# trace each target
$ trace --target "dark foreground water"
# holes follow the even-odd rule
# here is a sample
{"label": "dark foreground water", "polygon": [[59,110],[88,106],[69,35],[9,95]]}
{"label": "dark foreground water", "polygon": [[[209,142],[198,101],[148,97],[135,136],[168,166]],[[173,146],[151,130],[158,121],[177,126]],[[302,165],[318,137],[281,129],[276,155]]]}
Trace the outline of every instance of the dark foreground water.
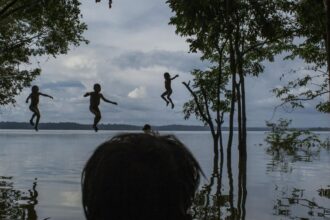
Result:
{"label": "dark foreground water", "polygon": [[[302,157],[287,157],[266,153],[265,132],[248,132],[248,148],[246,165],[239,160],[236,144],[234,142],[231,165],[227,163],[226,154],[222,164],[214,165],[214,161],[211,136],[206,132],[173,132],[179,139],[183,141],[198,159],[206,176],[202,181],[192,212],[197,219],[229,219],[230,213],[236,213],[236,219],[258,220],[285,219],[330,219],[330,151],[322,150],[318,153]],[[32,131],[15,131],[1,130],[0,135],[0,219],[27,219],[31,220],[40,219],[68,220],[77,219],[84,219],[81,206],[80,179],[81,171],[85,163],[97,145],[111,137],[119,132],[102,131],[96,134],[91,131],[41,131],[37,133]],[[330,133],[320,133],[322,138],[330,137]]]}

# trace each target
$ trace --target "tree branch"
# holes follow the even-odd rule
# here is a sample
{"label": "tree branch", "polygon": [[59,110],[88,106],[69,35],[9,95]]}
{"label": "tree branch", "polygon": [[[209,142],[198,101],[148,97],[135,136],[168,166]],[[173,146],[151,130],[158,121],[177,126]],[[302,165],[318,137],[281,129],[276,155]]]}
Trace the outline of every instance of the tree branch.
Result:
{"label": "tree branch", "polygon": [[204,113],[200,104],[198,100],[198,98],[194,91],[190,88],[190,82],[188,82],[188,85],[186,82],[182,82],[182,83],[187,89],[191,94],[193,97],[199,112],[204,121],[209,122],[210,118],[209,120],[206,115]]}
{"label": "tree branch", "polygon": [[5,6],[4,8],[0,10],[0,16],[2,16],[7,10],[18,2],[18,0],[14,0],[12,1]]}
{"label": "tree branch", "polygon": [[208,119],[208,123],[210,127],[212,134],[213,135],[215,136],[215,132],[214,125],[212,119],[212,117],[210,113],[209,108],[207,96],[205,91],[203,87],[201,85],[200,87],[204,100],[204,104],[205,106]]}
{"label": "tree branch", "polygon": [[19,42],[15,42],[14,44],[10,46],[5,48],[1,48],[0,51],[0,53],[4,53],[5,51],[9,51],[21,46],[26,43],[28,43],[33,40],[40,37],[44,34],[46,33],[42,32],[38,34],[29,38],[27,38]]}
{"label": "tree branch", "polygon": [[18,11],[33,7],[34,6],[38,4],[40,2],[38,1],[33,1],[33,2],[29,4],[25,4],[16,8],[13,9],[1,15],[0,19],[4,19],[11,15],[12,14]]}

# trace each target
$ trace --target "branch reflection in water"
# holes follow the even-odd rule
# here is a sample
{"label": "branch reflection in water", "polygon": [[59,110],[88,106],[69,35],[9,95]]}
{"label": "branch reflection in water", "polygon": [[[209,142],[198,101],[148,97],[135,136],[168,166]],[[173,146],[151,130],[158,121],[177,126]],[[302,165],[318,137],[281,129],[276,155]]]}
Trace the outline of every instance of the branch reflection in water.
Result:
{"label": "branch reflection in water", "polygon": [[15,188],[14,183],[13,177],[0,176],[0,219],[4,219],[27,220],[37,220],[38,218],[35,208],[38,203],[37,178],[32,184],[32,188],[27,191],[20,190]]}
{"label": "branch reflection in water", "polygon": [[307,130],[303,130],[295,129],[290,127],[291,122],[290,120],[280,119],[277,123],[273,123],[267,122],[267,125],[270,129],[265,139],[266,147],[266,153],[272,156],[271,162],[267,164],[267,171],[270,172],[278,171],[283,172],[292,172],[292,164],[296,162],[312,162],[319,159],[321,149],[330,150],[330,139],[322,140],[319,135]]}
{"label": "branch reflection in water", "polygon": [[304,193],[305,190],[303,189],[283,187],[283,188],[276,187],[274,191],[278,194],[273,208],[275,216],[286,217],[290,219],[307,219],[311,218],[314,219],[322,219],[330,215],[330,208],[323,207],[319,205],[315,202],[313,198],[308,198]]}
{"label": "branch reflection in water", "polygon": [[[238,186],[237,187],[237,197],[234,193],[234,179],[232,169],[232,165],[231,154],[228,154],[226,159],[227,165],[227,169],[223,168],[224,161],[222,155],[220,161],[218,156],[214,156],[213,163],[213,171],[211,177],[207,181],[207,183],[200,188],[195,197],[192,209],[192,215],[194,220],[217,220],[221,219],[228,220],[245,220],[246,212],[245,206],[246,206],[247,191],[246,184],[246,163],[247,161],[246,152],[240,152],[238,166],[239,167],[237,179]],[[224,186],[226,176],[228,179],[228,187]],[[224,170],[227,171],[227,175],[224,175]],[[237,202],[235,207],[235,201]]]}
{"label": "branch reflection in water", "polygon": [[[309,163],[320,159],[320,153],[322,149],[329,151],[330,147],[329,139],[323,140],[318,135],[308,131],[289,128],[291,121],[280,119],[278,123],[267,123],[271,130],[264,141],[267,143],[266,153],[272,156],[271,162],[267,164],[267,172],[285,172],[293,173],[293,164],[297,162]],[[314,197],[306,194],[304,189],[286,185],[284,186],[276,186],[274,190],[276,198],[274,199],[273,215],[290,219],[323,219],[326,217],[330,216],[330,208],[325,207],[318,205]],[[318,195],[321,197],[330,198],[330,189],[326,188],[322,188],[318,190]]]}

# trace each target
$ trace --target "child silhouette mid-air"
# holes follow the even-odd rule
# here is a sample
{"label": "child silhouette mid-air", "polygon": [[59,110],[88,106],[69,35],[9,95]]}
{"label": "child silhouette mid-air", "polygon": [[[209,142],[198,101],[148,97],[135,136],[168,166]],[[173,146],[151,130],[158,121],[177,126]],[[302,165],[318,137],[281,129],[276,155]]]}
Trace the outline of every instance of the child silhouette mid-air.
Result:
{"label": "child silhouette mid-air", "polygon": [[170,102],[171,104],[172,110],[174,107],[174,105],[170,97],[172,93],[171,82],[173,80],[179,76],[180,75],[175,75],[175,76],[171,78],[170,74],[167,72],[164,73],[165,83],[165,87],[166,91],[161,95],[161,98],[165,100],[167,107]]}
{"label": "child silhouette mid-air", "polygon": [[88,92],[83,96],[85,97],[90,96],[90,110],[95,116],[94,121],[93,128],[97,133],[98,129],[97,125],[101,118],[101,113],[99,109],[100,99],[105,100],[103,101],[116,105],[118,104],[115,102],[113,102],[107,99],[100,93],[101,89],[101,88],[100,84],[95,84],[94,87],[94,92]]}
{"label": "child silhouette mid-air", "polygon": [[[45,94],[39,92],[39,87],[35,85],[34,85],[31,90],[32,90],[31,94],[27,97],[26,102],[27,104],[29,101],[29,99],[31,99],[31,103],[29,107],[29,108],[33,113],[33,114],[30,120],[30,123],[33,127],[34,125],[35,130],[38,131],[38,126],[40,118],[41,117],[40,112],[38,108],[39,100],[39,96],[41,95],[53,99],[53,97],[49,95]],[[36,116],[37,117],[36,121],[34,124],[33,120]]]}

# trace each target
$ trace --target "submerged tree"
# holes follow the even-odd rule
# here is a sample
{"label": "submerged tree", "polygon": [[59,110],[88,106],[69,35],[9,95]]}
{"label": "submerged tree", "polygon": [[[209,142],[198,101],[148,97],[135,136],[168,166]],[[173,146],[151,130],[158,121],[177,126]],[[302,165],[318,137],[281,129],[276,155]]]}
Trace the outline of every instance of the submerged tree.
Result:
{"label": "submerged tree", "polygon": [[213,137],[216,143],[221,137],[221,127],[225,113],[229,112],[229,122],[230,132],[228,144],[228,149],[231,146],[233,135],[235,107],[237,106],[237,122],[239,134],[239,146],[244,148],[246,141],[246,117],[245,76],[256,76],[263,71],[262,61],[267,60],[273,61],[275,55],[284,49],[285,42],[291,38],[291,32],[287,29],[288,16],[281,10],[286,3],[281,1],[260,1],[248,0],[244,1],[214,0],[196,0],[192,2],[168,0],[167,2],[175,13],[169,24],[176,25],[176,32],[182,36],[187,37],[191,52],[201,52],[201,58],[210,62],[212,66],[207,70],[194,70],[192,73],[194,77],[194,84],[184,83],[194,99],[184,105],[184,110],[187,119],[192,113],[209,126]]}
{"label": "submerged tree", "polygon": [[267,125],[270,130],[267,134],[265,141],[267,143],[266,152],[272,156],[272,162],[268,166],[268,171],[274,171],[278,170],[286,172],[292,171],[290,164],[299,161],[306,162],[310,162],[319,157],[321,150],[323,149],[327,150],[329,146],[328,140],[322,140],[320,136],[310,131],[292,128],[290,126],[291,120],[280,119],[277,123],[273,123],[267,122]]}
{"label": "submerged tree", "polygon": [[2,0],[0,2],[0,105],[15,103],[14,97],[20,93],[24,87],[30,86],[30,84],[40,73],[42,70],[31,65],[31,58],[44,55],[54,56],[67,53],[71,45],[76,46],[83,42],[87,43],[86,39],[81,35],[87,28],[85,24],[80,20],[82,16],[79,9],[80,3],[78,0],[43,0],[39,1],[33,0],[12,0],[8,1]]}

